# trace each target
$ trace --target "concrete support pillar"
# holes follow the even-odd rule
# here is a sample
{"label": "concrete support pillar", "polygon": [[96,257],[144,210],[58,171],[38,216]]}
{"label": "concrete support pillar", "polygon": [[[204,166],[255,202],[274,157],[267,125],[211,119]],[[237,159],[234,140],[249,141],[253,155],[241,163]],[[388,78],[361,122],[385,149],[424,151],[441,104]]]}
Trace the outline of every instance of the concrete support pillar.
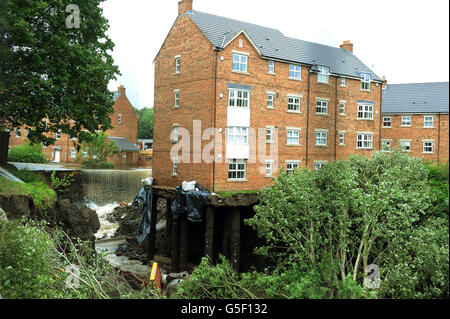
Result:
{"label": "concrete support pillar", "polygon": [[180,218],[174,219],[173,217],[172,222],[171,244],[171,272],[178,273],[180,270],[179,266],[180,248]]}
{"label": "concrete support pillar", "polygon": [[241,212],[239,207],[234,207],[231,216],[231,224],[230,222],[231,230],[231,236],[230,245],[231,251],[230,256],[232,268],[237,272],[239,272],[240,259],[241,232],[240,234],[241,229],[240,225],[241,221]]}
{"label": "concrete support pillar", "polygon": [[215,214],[214,207],[208,206],[206,209],[205,217],[206,221],[205,234],[205,256],[209,256],[211,259],[213,263],[214,261],[214,232]]}
{"label": "concrete support pillar", "polygon": [[152,194],[152,212],[150,230],[150,234],[148,239],[149,241],[148,254],[149,260],[153,260],[154,257],[156,252],[156,227],[158,215],[157,208],[157,201],[158,197],[157,196],[156,197],[154,191]]}
{"label": "concrete support pillar", "polygon": [[179,264],[180,271],[187,271],[188,265],[188,260],[189,238],[189,226],[187,218],[185,215],[178,218],[180,218],[180,237],[179,235],[180,241],[179,245],[180,249]]}

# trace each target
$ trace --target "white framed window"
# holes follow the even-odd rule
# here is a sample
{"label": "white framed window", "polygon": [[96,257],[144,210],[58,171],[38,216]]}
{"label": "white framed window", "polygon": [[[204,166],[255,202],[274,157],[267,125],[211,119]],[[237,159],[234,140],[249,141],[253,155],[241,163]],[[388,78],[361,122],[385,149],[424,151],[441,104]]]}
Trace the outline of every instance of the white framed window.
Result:
{"label": "white framed window", "polygon": [[298,161],[286,161],[286,172],[289,173],[293,173],[295,169],[298,169],[299,167],[300,162]]}
{"label": "white framed window", "polygon": [[274,108],[274,94],[268,94],[267,99],[267,108]]}
{"label": "white framed window", "polygon": [[345,78],[341,78],[341,82],[340,83],[341,87],[346,87],[346,79]]}
{"label": "white framed window", "polygon": [[434,141],[423,141],[423,153],[432,154],[434,149]]}
{"label": "white framed window", "polygon": [[339,132],[339,145],[345,145],[345,133],[343,132]]}
{"label": "white framed window", "polygon": [[432,116],[424,116],[424,127],[427,128],[432,128],[434,125],[434,117]]}
{"label": "white framed window", "polygon": [[317,171],[321,169],[326,163],[327,165],[327,162],[325,161],[315,161],[314,165],[314,169]]}
{"label": "white framed window", "polygon": [[249,91],[241,90],[229,90],[229,106],[232,107],[249,107],[250,105],[250,93]]}
{"label": "white framed window", "polygon": [[392,142],[389,140],[383,140],[382,143],[382,152],[390,152],[391,150]]}
{"label": "white framed window", "polygon": [[295,112],[300,112],[300,108],[301,98],[299,97],[292,96],[288,96],[288,111]]}
{"label": "white framed window", "polygon": [[72,159],[76,157],[76,149],[75,148],[71,148],[71,152],[70,156]]}
{"label": "white framed window", "polygon": [[373,147],[373,133],[357,133],[357,149],[372,149]]}
{"label": "white framed window", "polygon": [[242,161],[234,160],[228,163],[228,179],[235,180],[245,180],[246,178],[246,165],[245,161]]}
{"label": "white framed window", "polygon": [[122,114],[118,114],[118,124],[122,124]]}
{"label": "white framed window", "polygon": [[248,70],[248,56],[246,55],[237,54],[233,54],[233,65],[232,69],[233,71],[242,72],[247,72]]}
{"label": "white framed window", "polygon": [[60,140],[61,138],[61,130],[58,130],[57,134],[56,132],[56,140]]}
{"label": "white framed window", "polygon": [[317,100],[316,103],[316,114],[328,114],[328,101],[322,100]]}
{"label": "white framed window", "polygon": [[268,143],[272,143],[273,141],[273,128],[269,127],[267,127],[266,130],[266,142]]}
{"label": "white framed window", "polygon": [[400,146],[402,151],[405,152],[410,152],[411,150],[411,141],[409,140],[400,140]]}
{"label": "white framed window", "polygon": [[179,56],[175,57],[175,74],[180,74],[181,58],[182,57]]}
{"label": "white framed window", "polygon": [[345,101],[340,101],[340,115],[345,115],[346,103]]}
{"label": "white framed window", "polygon": [[387,117],[383,117],[383,127],[391,127],[392,125],[392,117],[388,116]]}
{"label": "white framed window", "polygon": [[175,91],[174,94],[174,106],[175,108],[179,108],[180,104],[180,93],[179,91]]}
{"label": "white framed window", "polygon": [[316,146],[326,146],[327,144],[327,137],[328,133],[325,131],[316,131]]}
{"label": "white framed window", "polygon": [[179,132],[179,127],[178,125],[174,125],[173,127],[172,134],[172,141],[174,142],[178,142],[179,137],[178,130]]}
{"label": "white framed window", "polygon": [[317,77],[317,81],[320,83],[328,83],[329,81],[329,68],[324,66],[318,66],[319,72]]}
{"label": "white framed window", "polygon": [[82,153],[83,157],[87,157],[88,155],[88,151],[87,150],[83,150]]}
{"label": "white framed window", "polygon": [[411,116],[402,116],[402,126],[407,127],[411,126]]}
{"label": "white framed window", "polygon": [[273,161],[266,161],[266,177],[271,177],[273,173]]}
{"label": "white framed window", "polygon": [[16,130],[15,138],[21,138],[21,129],[19,128],[17,129]]}
{"label": "white framed window", "polygon": [[176,159],[174,159],[172,163],[173,164],[172,169],[172,176],[178,176],[178,160]]}
{"label": "white framed window", "polygon": [[268,73],[273,74],[275,73],[275,61],[269,60],[268,63]]}
{"label": "white framed window", "polygon": [[296,65],[290,64],[289,67],[289,78],[292,79],[301,80],[301,67],[300,65]]}
{"label": "white framed window", "polygon": [[357,117],[358,119],[362,119],[373,120],[373,105],[369,104],[358,104],[358,113]]}
{"label": "white framed window", "polygon": [[248,139],[249,129],[246,127],[228,127],[228,143],[231,144],[244,144],[244,145],[248,144]]}
{"label": "white framed window", "polygon": [[290,145],[298,145],[300,144],[299,140],[300,134],[300,129],[287,129],[287,144]]}
{"label": "white framed window", "polygon": [[370,74],[364,74],[362,75],[361,84],[361,90],[366,91],[370,91],[370,85],[371,79]]}

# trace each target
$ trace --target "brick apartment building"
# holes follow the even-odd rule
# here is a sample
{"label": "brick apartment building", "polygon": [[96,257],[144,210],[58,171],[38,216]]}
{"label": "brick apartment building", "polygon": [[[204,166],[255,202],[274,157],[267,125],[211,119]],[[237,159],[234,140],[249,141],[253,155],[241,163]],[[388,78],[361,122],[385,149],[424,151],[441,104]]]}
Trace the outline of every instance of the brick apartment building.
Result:
{"label": "brick apartment building", "polygon": [[[138,162],[137,134],[138,134],[138,117],[132,105],[126,95],[126,89],[122,84],[114,94],[114,112],[110,115],[112,122],[113,129],[106,131],[109,139],[115,142],[121,150],[120,156],[115,156],[109,159],[113,164],[122,166],[136,165]],[[73,163],[77,153],[74,142],[68,134],[55,134],[56,140],[54,144],[43,149],[44,154],[46,154],[49,161],[54,162]],[[9,144],[10,147],[24,143],[25,142],[28,128],[24,127],[11,133]]]}
{"label": "brick apartment building", "polygon": [[389,151],[395,147],[400,147],[404,152],[408,152],[414,157],[422,157],[426,160],[437,162],[444,162],[448,160],[449,156],[449,82],[432,83],[392,84],[386,86],[383,90],[382,125],[382,151]]}
{"label": "brick apartment building", "polygon": [[[286,37],[277,30],[213,15],[193,10],[193,0],[183,0],[178,3],[178,16],[155,59],[155,91],[153,176],[158,185],[177,186],[185,180],[195,180],[211,191],[254,190],[270,184],[280,168],[291,170],[297,167],[319,169],[324,163],[347,158],[349,154],[368,155],[382,148],[382,139],[395,141],[382,126],[384,114],[381,109],[383,91],[388,101],[392,85],[383,90],[386,82],[361,62],[353,53],[353,44],[347,41],[337,48]],[[440,147],[432,149],[442,158],[448,156],[448,140],[440,136]],[[447,122],[438,114],[433,125],[441,125],[442,133],[446,128],[448,136],[448,104],[447,100]],[[278,154],[272,154],[270,147],[278,140]],[[212,161],[204,161],[204,152],[212,154]],[[215,133],[207,132],[206,128],[212,128]],[[266,156],[261,158],[261,149]],[[397,119],[393,116],[393,126]]]}

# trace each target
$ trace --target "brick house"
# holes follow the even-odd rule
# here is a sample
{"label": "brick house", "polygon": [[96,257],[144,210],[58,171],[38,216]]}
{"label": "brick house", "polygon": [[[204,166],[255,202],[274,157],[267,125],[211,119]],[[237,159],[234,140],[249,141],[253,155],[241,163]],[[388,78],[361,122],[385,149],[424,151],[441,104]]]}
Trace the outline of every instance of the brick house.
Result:
{"label": "brick house", "polygon": [[382,122],[382,150],[388,152],[394,148],[401,148],[404,152],[408,152],[414,157],[422,157],[426,160],[437,162],[445,162],[449,157],[449,82],[432,83],[394,84],[387,85],[383,90]]}
{"label": "brick house", "polygon": [[[138,120],[135,110],[126,96],[126,89],[122,84],[114,94],[114,112],[110,115],[112,122],[113,129],[106,131],[110,139],[115,141],[117,145],[121,148],[121,152],[120,156],[115,156],[108,159],[116,165],[136,165],[138,161],[138,153],[139,149],[137,148]],[[60,133],[55,136],[56,140],[54,144],[43,149],[44,153],[51,162],[73,163],[77,153],[74,142],[69,135]],[[10,133],[9,147],[21,144],[26,140],[27,130],[25,126]]]}
{"label": "brick house", "polygon": [[[155,59],[155,91],[153,175],[158,185],[175,186],[186,180],[196,180],[203,186],[213,191],[240,190],[256,190],[270,184],[280,168],[291,170],[299,166],[318,169],[325,163],[346,157],[350,154],[368,155],[381,147],[381,104],[383,80],[360,61],[353,53],[353,44],[347,41],[337,48],[286,37],[280,31],[193,10],[193,0],[179,1],[177,18]],[[271,153],[270,147],[277,143],[277,152]],[[205,155],[211,154],[211,161],[204,160]]]}

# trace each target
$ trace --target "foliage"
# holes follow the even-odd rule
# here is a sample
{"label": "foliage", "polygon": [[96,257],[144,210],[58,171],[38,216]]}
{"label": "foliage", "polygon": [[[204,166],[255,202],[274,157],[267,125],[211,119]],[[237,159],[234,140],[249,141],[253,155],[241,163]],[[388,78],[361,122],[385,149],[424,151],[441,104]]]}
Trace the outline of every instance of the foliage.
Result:
{"label": "foliage", "polygon": [[25,144],[13,146],[8,153],[8,161],[14,162],[31,163],[46,163],[48,158],[43,154],[42,150],[43,148],[41,144],[31,144],[27,142]]}
{"label": "foliage", "polygon": [[434,212],[435,216],[446,217],[448,220],[449,214],[449,165],[448,160],[446,164],[442,164],[425,163],[425,167],[427,168],[429,175],[428,183],[431,188],[432,197]]}
{"label": "foliage", "polygon": [[114,142],[109,140],[105,132],[98,132],[98,133],[91,135],[89,139],[81,144],[80,151],[75,159],[75,162],[81,162],[82,167],[87,168],[94,168],[98,169],[105,168],[112,168],[115,166],[113,164],[107,161],[108,157],[115,155],[120,156],[120,149]]}
{"label": "foliage", "polygon": [[7,178],[0,177],[0,194],[7,195],[29,195],[32,197],[35,204],[38,208],[43,209],[47,206],[53,205],[56,201],[56,195],[55,191],[42,181],[38,180],[22,184],[22,183],[12,181],[5,179]]}
{"label": "foliage", "polygon": [[51,181],[51,184],[54,190],[61,191],[63,191],[72,184],[74,180],[73,176],[75,175],[75,171],[69,174],[64,174],[62,178],[60,178],[56,175],[56,171],[53,171],[50,177]]}
{"label": "foliage", "polygon": [[[318,172],[300,168],[291,175],[281,171],[274,185],[263,190],[260,195],[260,202],[255,208],[256,215],[245,222],[256,229],[261,237],[266,239],[268,244],[258,249],[258,253],[276,258],[277,266],[275,270],[281,274],[294,268],[306,272],[311,279],[304,281],[300,278],[296,281],[308,283],[301,289],[318,298],[338,298],[345,296],[349,283],[361,285],[367,274],[367,265],[376,263],[381,270],[381,289],[376,292],[382,296],[417,296],[431,298],[448,296],[448,287],[442,283],[448,279],[448,254],[443,253],[449,246],[442,240],[448,237],[448,225],[442,224],[438,227],[435,220],[427,227],[423,221],[432,218],[431,197],[427,170],[422,161],[397,152],[390,154],[377,152],[370,159],[352,155],[348,161],[339,161],[327,164]],[[407,267],[417,266],[406,273],[417,277],[420,268],[423,278],[414,285],[408,285],[406,281],[398,280],[401,273],[406,271],[400,265]],[[349,291],[355,291],[355,295],[360,296],[362,288],[356,285]],[[422,237],[428,231],[438,232],[439,236]],[[430,269],[432,256],[441,263]],[[398,285],[394,295],[392,288],[394,284]],[[428,246],[428,252],[420,248]],[[313,288],[322,287],[325,291]]]}
{"label": "foliage", "polygon": [[[17,0],[4,0],[0,12],[0,106],[0,127],[7,127],[11,129],[25,125],[31,128],[29,138],[34,142],[42,141],[50,145],[56,140],[43,133],[61,131],[83,140],[87,135],[83,129],[93,132],[100,129],[105,130],[111,127],[111,121],[109,115],[113,110],[113,95],[108,89],[108,84],[118,73],[118,68],[114,64],[111,54],[114,44],[107,35],[108,23],[104,17],[100,4],[105,0],[76,1],[68,0],[27,1]],[[65,25],[67,20],[74,22],[65,9],[70,4],[78,4],[80,11],[80,27],[69,28]],[[49,125],[45,125],[44,119],[48,119]]]}
{"label": "foliage", "polygon": [[[8,223],[0,222],[0,294],[5,298],[59,298],[94,299],[125,298],[154,298],[159,296],[151,289],[144,289],[140,291],[134,291],[123,277],[96,253],[92,247],[92,243],[79,241],[74,242],[64,233],[60,230],[52,230],[47,228],[45,224],[37,224],[32,222],[17,221]],[[69,274],[68,270],[70,265],[75,265],[79,270],[79,287],[71,287],[65,284]]]}
{"label": "foliage", "polygon": [[142,109],[135,109],[136,112],[138,116],[138,139],[153,139],[153,119],[154,109],[152,108],[144,108]]}

